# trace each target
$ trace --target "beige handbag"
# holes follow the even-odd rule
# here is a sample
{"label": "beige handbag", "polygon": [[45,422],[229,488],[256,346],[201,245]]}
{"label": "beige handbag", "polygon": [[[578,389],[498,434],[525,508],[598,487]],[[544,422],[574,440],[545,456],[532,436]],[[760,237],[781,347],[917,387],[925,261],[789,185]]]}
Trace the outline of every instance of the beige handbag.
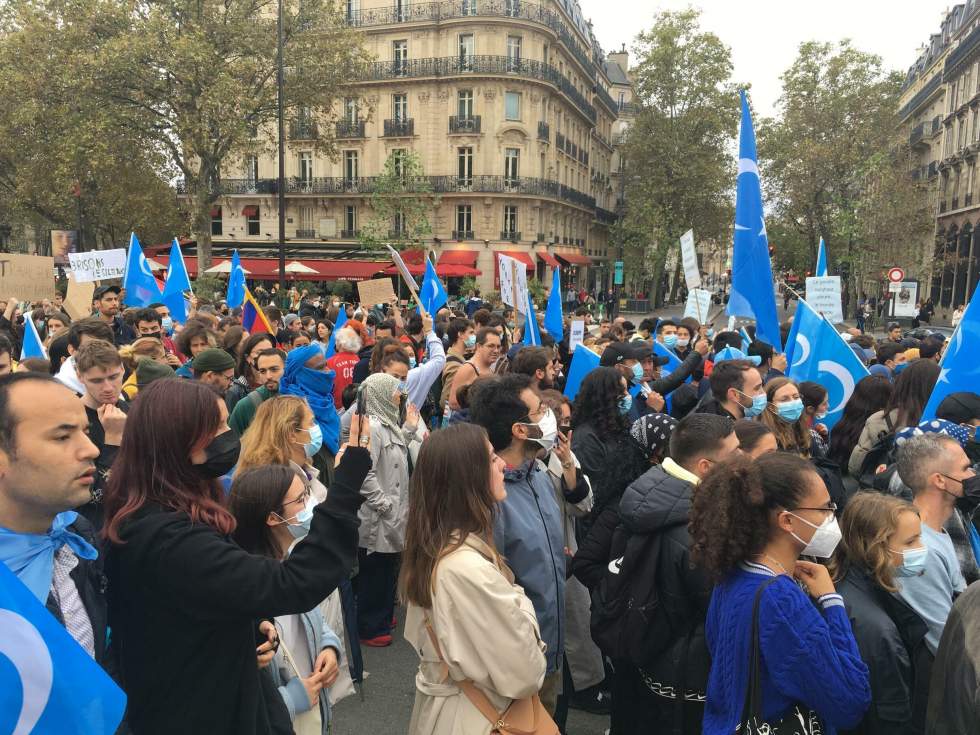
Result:
{"label": "beige handbag", "polygon": [[[292,724],[295,735],[323,735],[323,725],[318,694],[318,701],[310,710],[297,714]],[[302,678],[296,666],[295,661],[286,645],[280,630],[279,635],[280,649],[286,662],[292,669],[296,677]]]}

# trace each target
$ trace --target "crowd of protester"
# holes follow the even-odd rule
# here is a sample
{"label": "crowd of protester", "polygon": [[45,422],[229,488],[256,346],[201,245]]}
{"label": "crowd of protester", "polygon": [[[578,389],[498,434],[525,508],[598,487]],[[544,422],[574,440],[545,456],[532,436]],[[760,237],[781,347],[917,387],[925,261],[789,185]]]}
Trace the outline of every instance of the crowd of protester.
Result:
{"label": "crowd of protester", "polygon": [[[524,316],[474,293],[429,315],[398,304],[351,304],[334,297],[257,292],[272,330],[248,334],[238,309],[194,299],[182,325],[162,303],[129,310],[115,285],[96,288],[91,316],[72,321],[57,298],[32,305],[0,301],[0,558],[128,695],[122,733],[324,733],[350,730],[330,709],[361,681],[360,646],[391,647],[400,632],[419,656],[414,710],[405,726],[412,735],[504,732],[565,733],[569,707],[608,716],[612,735],[657,732],[727,735],[750,726],[797,734],[956,735],[977,732],[980,658],[977,528],[980,394],[952,393],[923,421],[945,344],[937,334],[919,340],[891,328],[880,341],[853,329],[845,337],[872,374],[857,384],[839,422],[827,429],[828,388],[787,378],[785,356],[745,334],[687,319],[598,319],[568,291],[564,338],[557,341],[541,326],[541,344],[524,345]],[[575,349],[593,350],[599,359],[570,400],[563,392]],[[26,320],[34,321],[49,358],[18,361]],[[571,318],[585,320],[584,342],[569,345]]]}

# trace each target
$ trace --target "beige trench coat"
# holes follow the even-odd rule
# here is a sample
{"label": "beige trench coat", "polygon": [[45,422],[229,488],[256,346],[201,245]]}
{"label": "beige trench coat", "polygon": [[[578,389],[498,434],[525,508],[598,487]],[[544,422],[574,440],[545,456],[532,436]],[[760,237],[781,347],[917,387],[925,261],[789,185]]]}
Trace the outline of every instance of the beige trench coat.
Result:
{"label": "beige trench coat", "polygon": [[[514,700],[537,694],[543,682],[546,668],[544,649],[533,607],[522,588],[516,585],[509,569],[495,565],[492,552],[486,543],[471,534],[461,547],[444,557],[438,565],[435,577],[432,611],[409,605],[406,618],[405,638],[413,645],[421,660],[416,679],[416,695],[409,731],[409,735],[486,735],[492,726],[452,682],[468,679],[484,692],[500,713]],[[449,678],[443,683],[445,671],[426,631],[425,622],[428,616],[448,667]]]}

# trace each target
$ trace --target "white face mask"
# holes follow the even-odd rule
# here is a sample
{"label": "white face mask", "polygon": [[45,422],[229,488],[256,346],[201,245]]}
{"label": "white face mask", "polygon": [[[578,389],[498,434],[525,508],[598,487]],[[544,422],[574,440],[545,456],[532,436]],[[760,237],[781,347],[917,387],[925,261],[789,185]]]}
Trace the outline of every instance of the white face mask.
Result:
{"label": "white face mask", "polygon": [[794,533],[790,533],[796,540],[805,546],[801,554],[825,559],[831,557],[842,537],[842,533],[835,516],[831,515],[822,525],[818,526],[788,510],[787,512],[816,530],[809,543],[805,542]]}
{"label": "white face mask", "polygon": [[556,416],[552,410],[548,409],[544,416],[536,423],[524,424],[527,426],[536,426],[541,432],[541,437],[528,437],[529,441],[533,441],[537,443],[547,451],[550,451],[554,445],[557,438],[557,432],[558,426]]}

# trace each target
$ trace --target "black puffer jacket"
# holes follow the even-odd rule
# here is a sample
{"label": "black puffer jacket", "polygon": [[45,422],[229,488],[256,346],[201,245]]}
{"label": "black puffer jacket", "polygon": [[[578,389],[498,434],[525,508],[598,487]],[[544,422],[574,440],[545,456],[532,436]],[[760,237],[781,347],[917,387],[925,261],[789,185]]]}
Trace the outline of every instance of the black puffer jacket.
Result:
{"label": "black puffer jacket", "polygon": [[704,633],[704,628],[712,587],[704,574],[690,563],[691,538],[688,529],[693,487],[690,483],[670,475],[659,464],[648,471],[627,488],[620,503],[620,516],[624,525],[632,534],[663,534],[657,571],[659,597],[671,624],[673,643],[660,659],[645,673],[657,683],[704,694],[707,684],[710,660]]}
{"label": "black puffer jacket", "polygon": [[869,669],[872,692],[872,703],[860,724],[853,729],[841,731],[841,735],[922,735],[925,727],[925,711],[928,698],[932,657],[925,645],[926,625],[913,609],[900,599],[881,588],[863,570],[851,567],[836,588],[844,600],[856,642],[862,657]]}

